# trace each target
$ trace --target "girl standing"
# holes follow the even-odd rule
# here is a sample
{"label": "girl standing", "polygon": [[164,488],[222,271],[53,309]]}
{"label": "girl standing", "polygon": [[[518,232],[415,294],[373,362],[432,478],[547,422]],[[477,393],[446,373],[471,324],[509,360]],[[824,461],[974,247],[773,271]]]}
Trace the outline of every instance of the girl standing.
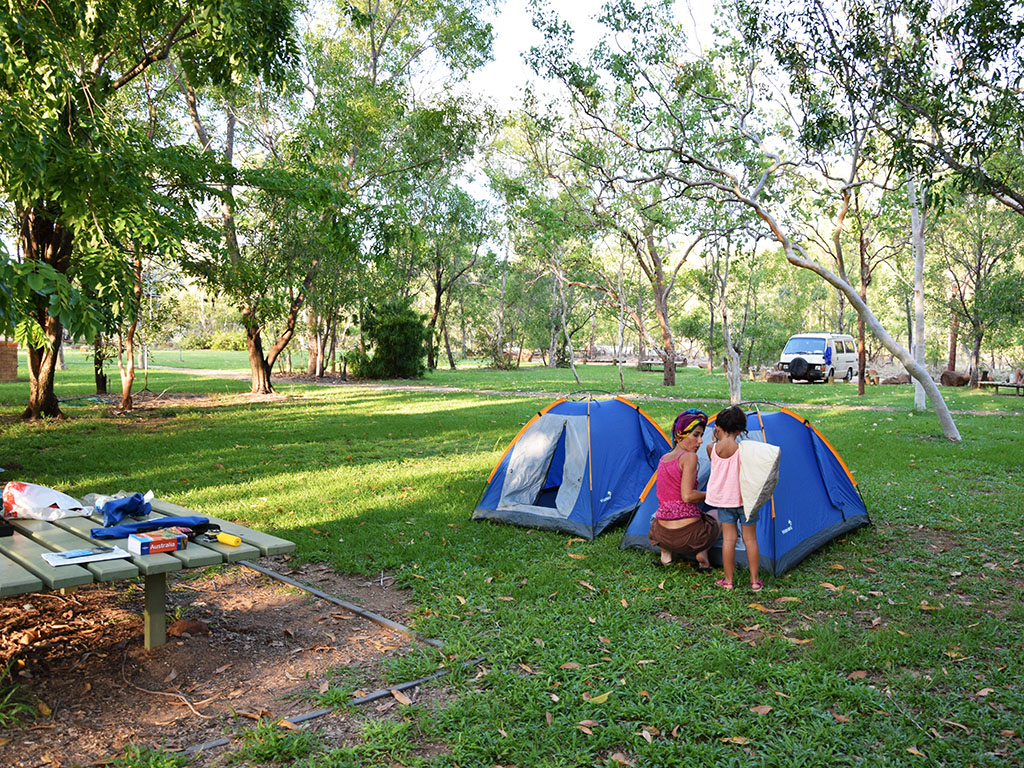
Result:
{"label": "girl standing", "polygon": [[672,427],[673,447],[661,460],[657,469],[656,492],[659,505],[649,530],[649,541],[660,549],[660,566],[670,565],[674,554],[695,556],[701,570],[709,568],[708,550],[720,535],[720,525],[702,510],[700,503],[706,495],[697,489],[697,451],[701,445],[708,418],[704,411],[690,409],[678,415]]}
{"label": "girl standing", "polygon": [[747,555],[751,588],[754,592],[762,590],[763,585],[759,578],[759,551],[755,527],[759,517],[758,511],[753,512],[749,519],[745,519],[739,479],[740,460],[738,438],[746,429],[747,418],[743,410],[737,406],[731,406],[717,414],[714,432],[714,442],[707,447],[711,465],[711,473],[707,484],[706,505],[717,509],[717,516],[722,528],[722,550],[724,577],[716,581],[716,585],[731,591],[733,586],[737,532],[736,524],[740,523],[741,532]]}

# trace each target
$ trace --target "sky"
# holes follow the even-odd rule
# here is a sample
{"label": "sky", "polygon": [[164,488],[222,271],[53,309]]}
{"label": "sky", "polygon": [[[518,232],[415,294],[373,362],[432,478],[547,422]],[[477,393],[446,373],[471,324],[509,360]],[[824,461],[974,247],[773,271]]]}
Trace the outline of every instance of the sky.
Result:
{"label": "sky", "polygon": [[[494,60],[473,74],[469,86],[477,93],[485,94],[503,112],[515,107],[524,84],[536,79],[521,55],[542,41],[541,34],[532,26],[528,0],[504,0],[496,16],[490,19],[495,31],[493,50]],[[594,19],[603,3],[598,0],[549,0],[550,6],[573,26],[578,54],[587,51],[600,39],[602,28]],[[676,0],[677,18],[684,24],[692,50],[697,50],[710,44],[714,1],[707,0]]]}

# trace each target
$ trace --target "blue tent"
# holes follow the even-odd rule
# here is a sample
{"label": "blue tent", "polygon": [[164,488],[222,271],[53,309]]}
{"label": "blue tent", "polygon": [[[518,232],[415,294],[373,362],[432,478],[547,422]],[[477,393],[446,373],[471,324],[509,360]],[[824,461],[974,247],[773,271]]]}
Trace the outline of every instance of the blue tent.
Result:
{"label": "blue tent", "polygon": [[653,486],[654,474],[661,456],[670,449],[669,440],[648,415],[627,399],[619,397],[609,400],[571,401],[561,397],[534,416],[512,441],[488,479],[488,484],[472,518],[487,519],[528,527],[560,531],[591,539],[615,522],[628,518],[637,508],[642,495]]}
{"label": "blue tent", "polygon": [[[814,550],[847,531],[869,523],[868,514],[851,473],[833,447],[806,419],[786,409],[776,412],[749,411],[746,439],[768,442],[781,448],[779,478],[772,499],[761,508],[757,531],[761,569],[778,575],[792,568]],[[628,525],[621,548],[640,548],[654,550],[647,538],[650,521],[657,509],[657,503],[652,489]],[[702,449],[698,454],[698,487],[705,488],[711,465],[706,451]],[[737,543],[736,564],[747,566],[746,554],[741,537]],[[721,541],[708,554],[712,562],[721,563]],[[705,431],[704,443],[710,445],[714,419]]]}

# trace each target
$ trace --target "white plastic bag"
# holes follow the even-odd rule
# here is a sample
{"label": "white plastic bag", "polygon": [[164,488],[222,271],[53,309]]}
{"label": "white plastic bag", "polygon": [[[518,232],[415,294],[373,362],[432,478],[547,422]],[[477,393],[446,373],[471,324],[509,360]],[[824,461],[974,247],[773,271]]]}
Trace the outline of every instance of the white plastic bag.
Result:
{"label": "white plastic bag", "polygon": [[53,489],[35,484],[15,481],[5,484],[3,491],[3,516],[9,518],[30,518],[49,521],[76,516],[90,516],[94,511],[92,507],[84,505],[76,499]]}

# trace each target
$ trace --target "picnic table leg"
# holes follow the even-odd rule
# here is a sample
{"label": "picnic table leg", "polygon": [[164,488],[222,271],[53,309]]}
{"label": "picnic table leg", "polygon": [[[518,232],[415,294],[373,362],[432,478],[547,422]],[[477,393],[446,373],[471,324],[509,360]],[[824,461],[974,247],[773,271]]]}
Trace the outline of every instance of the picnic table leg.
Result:
{"label": "picnic table leg", "polygon": [[145,590],[144,605],[144,645],[147,650],[163,645],[166,641],[166,573],[149,574],[144,577]]}

